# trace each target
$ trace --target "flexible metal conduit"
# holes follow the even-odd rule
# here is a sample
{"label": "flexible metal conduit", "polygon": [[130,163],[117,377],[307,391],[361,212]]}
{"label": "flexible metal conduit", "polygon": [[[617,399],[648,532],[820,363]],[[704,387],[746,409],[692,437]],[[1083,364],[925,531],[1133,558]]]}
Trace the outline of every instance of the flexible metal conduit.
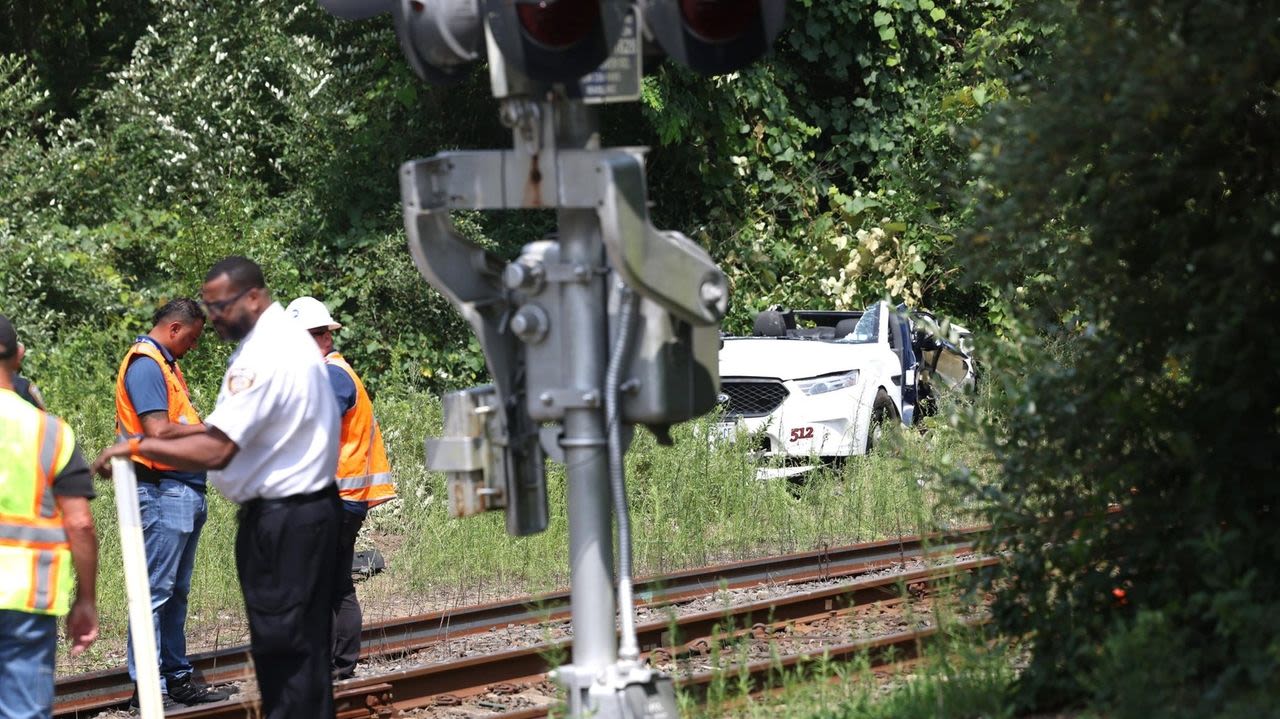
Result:
{"label": "flexible metal conduit", "polygon": [[619,324],[605,379],[605,393],[609,472],[618,540],[619,562],[618,593],[618,609],[620,616],[620,645],[618,655],[621,661],[634,662],[640,657],[636,636],[632,578],[632,554],[629,515],[625,486],[621,425],[620,398],[621,376],[626,364],[630,350],[632,327],[637,308],[634,291],[619,281],[620,295]]}

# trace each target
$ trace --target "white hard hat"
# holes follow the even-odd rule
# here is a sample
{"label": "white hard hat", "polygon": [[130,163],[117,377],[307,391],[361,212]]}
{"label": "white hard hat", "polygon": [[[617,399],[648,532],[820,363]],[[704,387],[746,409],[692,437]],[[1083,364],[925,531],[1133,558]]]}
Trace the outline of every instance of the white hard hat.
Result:
{"label": "white hard hat", "polygon": [[292,301],[286,309],[287,314],[300,324],[303,328],[308,330],[323,327],[333,330],[339,329],[342,325],[334,321],[325,305],[315,298],[308,296],[302,296]]}

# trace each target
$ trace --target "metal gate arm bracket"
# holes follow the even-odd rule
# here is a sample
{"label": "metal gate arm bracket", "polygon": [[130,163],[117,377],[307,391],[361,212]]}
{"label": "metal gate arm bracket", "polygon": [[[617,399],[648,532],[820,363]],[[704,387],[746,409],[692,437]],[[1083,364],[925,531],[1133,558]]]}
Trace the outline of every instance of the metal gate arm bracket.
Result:
{"label": "metal gate arm bracket", "polygon": [[[503,260],[458,233],[449,216],[450,207],[472,206],[486,197],[486,182],[495,167],[501,168],[501,153],[446,153],[427,159],[404,163],[400,172],[402,201],[409,251],[420,274],[455,307],[471,326],[484,351],[494,382],[503,396],[510,396],[513,391],[517,356],[516,339],[501,327],[510,305],[502,282]],[[476,172],[468,195],[461,194],[465,188],[456,187],[460,174],[453,171],[460,161]]]}
{"label": "metal gate arm bracket", "polygon": [[603,242],[611,264],[633,289],[661,305],[681,319],[697,326],[716,325],[725,314],[728,300],[727,278],[703,248],[679,232],[656,230],[649,221],[643,162],[635,153],[620,149],[597,151],[561,151],[559,155],[562,200],[593,195],[600,220]]}

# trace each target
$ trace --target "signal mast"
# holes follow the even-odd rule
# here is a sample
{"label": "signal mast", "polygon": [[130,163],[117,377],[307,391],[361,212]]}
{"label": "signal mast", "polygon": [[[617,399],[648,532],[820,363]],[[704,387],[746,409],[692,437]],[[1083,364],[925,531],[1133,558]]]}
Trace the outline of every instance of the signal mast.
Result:
{"label": "signal mast", "polygon": [[[555,670],[566,689],[571,717],[657,719],[677,716],[672,680],[642,663],[634,629],[630,534],[622,459],[637,423],[669,442],[668,427],[711,410],[719,390],[718,329],[728,305],[728,280],[704,249],[679,232],[654,228],[649,219],[643,147],[601,147],[595,104],[638,101],[646,46],[706,76],[736,71],[765,54],[783,26],[784,0],[318,0],[328,12],[352,21],[390,11],[405,58],[420,77],[432,83],[456,82],[484,55],[502,122],[513,131],[511,149],[450,152],[407,162],[399,170],[408,246],[419,272],[468,320],[483,350],[493,383],[448,394],[444,399],[444,436],[426,440],[427,467],[446,474],[450,512],[457,517],[504,509],[508,533],[519,536],[543,532],[548,522],[545,464],[548,458],[566,465],[571,576],[572,662]],[[558,233],[525,245],[518,257],[506,261],[461,236],[450,221],[451,210],[556,209]],[[616,520],[619,550],[616,586],[611,518]]]}

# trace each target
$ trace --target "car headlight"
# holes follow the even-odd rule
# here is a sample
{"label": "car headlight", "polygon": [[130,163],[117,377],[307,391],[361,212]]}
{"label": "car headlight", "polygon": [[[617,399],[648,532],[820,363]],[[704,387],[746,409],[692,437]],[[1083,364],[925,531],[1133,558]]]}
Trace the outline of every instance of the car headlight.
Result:
{"label": "car headlight", "polygon": [[854,370],[849,372],[824,376],[797,381],[797,387],[804,395],[815,395],[855,386],[859,377],[859,370]]}

